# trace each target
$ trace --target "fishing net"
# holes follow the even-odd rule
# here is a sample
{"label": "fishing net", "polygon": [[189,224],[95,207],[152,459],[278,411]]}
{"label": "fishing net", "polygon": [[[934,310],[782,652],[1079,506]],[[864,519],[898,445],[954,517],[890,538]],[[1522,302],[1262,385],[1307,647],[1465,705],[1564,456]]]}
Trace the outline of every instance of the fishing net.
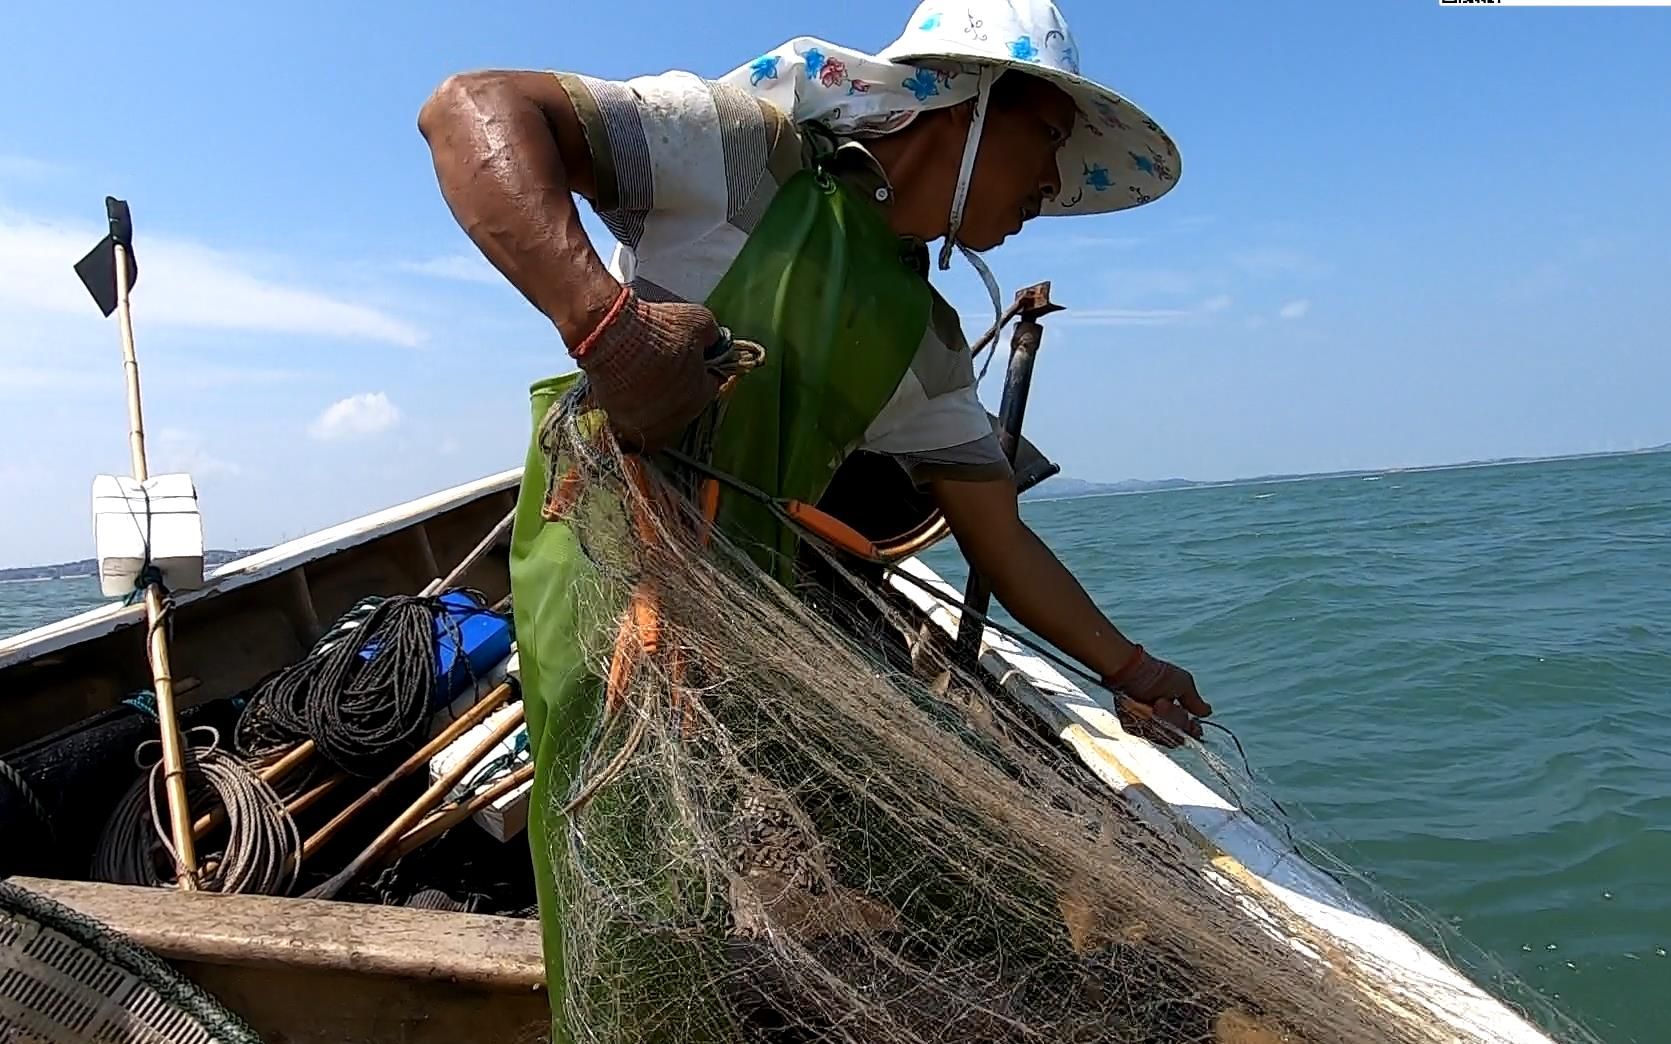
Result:
{"label": "fishing net", "polygon": [[1183,843],[1143,821],[980,671],[962,663],[881,585],[804,544],[788,587],[775,549],[735,544],[711,527],[711,494],[674,470],[619,453],[575,388],[550,414],[540,436],[552,473],[546,517],[570,524],[586,558],[576,639],[602,692],[571,785],[545,812],[563,941],[564,980],[551,988],[576,1041],[1021,1042],[1407,1044],[1457,1040],[1458,1034],[1371,987],[1363,971],[1376,957],[1295,942],[1317,934]]}

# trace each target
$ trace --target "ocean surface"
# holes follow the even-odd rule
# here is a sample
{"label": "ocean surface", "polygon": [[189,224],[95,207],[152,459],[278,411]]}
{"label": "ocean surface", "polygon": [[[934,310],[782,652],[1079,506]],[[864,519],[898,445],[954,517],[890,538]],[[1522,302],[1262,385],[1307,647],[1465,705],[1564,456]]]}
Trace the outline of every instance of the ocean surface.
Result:
{"label": "ocean surface", "polygon": [[[1671,579],[1671,454],[1656,454],[1169,491],[1024,505],[1025,515],[1125,632],[1193,671],[1218,720],[1236,730],[1265,789],[1292,813],[1297,834],[1322,844],[1418,913],[1372,898],[1426,940],[1437,924],[1462,952],[1476,946],[1609,1044],[1671,1042]],[[0,635],[43,623],[100,602],[93,579],[0,585]],[[962,575],[954,551],[940,547],[928,557],[942,573]]]}

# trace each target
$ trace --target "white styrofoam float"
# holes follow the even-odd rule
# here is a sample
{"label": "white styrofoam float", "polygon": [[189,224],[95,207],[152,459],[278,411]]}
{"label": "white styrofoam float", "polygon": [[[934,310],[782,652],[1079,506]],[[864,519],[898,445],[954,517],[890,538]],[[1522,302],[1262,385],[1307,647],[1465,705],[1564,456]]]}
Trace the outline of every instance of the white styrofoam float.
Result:
{"label": "white styrofoam float", "polygon": [[194,484],[189,474],[154,475],[142,482],[126,476],[97,475],[92,490],[95,541],[102,594],[114,597],[134,592],[148,563],[158,567],[163,585],[174,592],[200,589],[204,582],[204,545],[202,523]]}

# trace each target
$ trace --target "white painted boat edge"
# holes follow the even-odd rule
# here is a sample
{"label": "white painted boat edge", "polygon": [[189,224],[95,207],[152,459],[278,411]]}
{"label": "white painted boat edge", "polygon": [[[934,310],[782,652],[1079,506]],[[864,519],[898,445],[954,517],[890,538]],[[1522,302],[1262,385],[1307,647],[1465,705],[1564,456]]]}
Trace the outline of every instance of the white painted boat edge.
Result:
{"label": "white painted boat edge", "polygon": [[[201,589],[178,594],[175,600],[180,606],[236,589],[401,530],[479,498],[515,488],[522,475],[521,466],[443,490],[335,525],[228,563],[213,571]],[[0,669],[141,623],[145,607],[112,603],[0,641]]]}

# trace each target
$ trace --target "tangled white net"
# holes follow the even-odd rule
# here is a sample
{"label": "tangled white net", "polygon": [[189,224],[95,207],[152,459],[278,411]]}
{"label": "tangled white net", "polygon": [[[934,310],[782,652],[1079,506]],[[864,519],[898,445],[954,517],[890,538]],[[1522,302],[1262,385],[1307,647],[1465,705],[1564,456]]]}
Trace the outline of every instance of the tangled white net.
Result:
{"label": "tangled white net", "polygon": [[1459,1039],[1456,1031],[1393,1005],[1360,971],[1375,959],[1323,959],[1292,944],[1303,928],[1206,865],[1206,857],[1149,827],[981,672],[959,663],[885,587],[820,555],[803,554],[795,592],[768,576],[764,551],[731,543],[707,525],[701,488],[641,458],[623,457],[574,395],[554,409],[541,433],[553,470],[548,516],[571,522],[594,569],[584,587],[586,663],[607,689],[574,786],[548,814],[564,933],[565,981],[552,989],[577,1040],[839,1042],[1119,1042],[1123,1044],[1422,1044]]}

